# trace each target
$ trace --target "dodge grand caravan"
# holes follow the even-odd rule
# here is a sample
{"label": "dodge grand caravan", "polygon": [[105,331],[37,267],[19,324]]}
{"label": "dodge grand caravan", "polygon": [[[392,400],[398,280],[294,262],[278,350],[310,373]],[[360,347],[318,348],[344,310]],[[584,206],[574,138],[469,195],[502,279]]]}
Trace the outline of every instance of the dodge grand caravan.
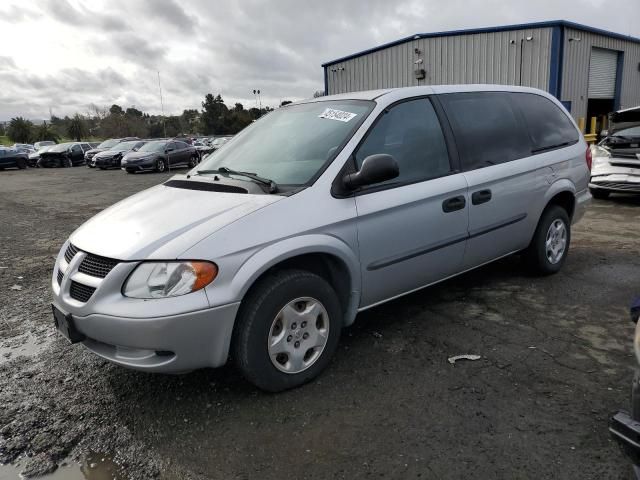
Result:
{"label": "dodge grand caravan", "polygon": [[555,274],[567,259],[573,223],[579,220],[589,199],[590,151],[569,115],[555,98],[537,89],[484,85],[403,88],[323,97],[281,107],[250,126],[192,170],[113,205],[74,231],[57,256],[52,279],[54,321],[61,334],[118,365],[150,372],[180,372],[223,365],[230,357],[244,376],[263,390],[278,391],[303,384],[318,375],[329,363],[343,327],[353,323],[357,313],[511,254],[521,253],[526,265],[540,274]]}

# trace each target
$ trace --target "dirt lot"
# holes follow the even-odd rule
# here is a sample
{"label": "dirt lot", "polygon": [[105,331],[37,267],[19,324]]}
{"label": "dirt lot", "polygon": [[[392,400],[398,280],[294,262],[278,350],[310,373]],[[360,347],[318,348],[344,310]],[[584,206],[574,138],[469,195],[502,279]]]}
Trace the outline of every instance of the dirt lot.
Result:
{"label": "dirt lot", "polygon": [[[627,478],[631,470],[606,431],[609,414],[627,405],[634,361],[627,307],[640,290],[640,200],[620,197],[594,203],[583,221],[575,227],[570,256],[561,274],[540,279],[525,275],[516,256],[361,314],[353,327],[344,331],[338,353],[327,372],[311,385],[279,395],[262,394],[240,379],[231,367],[176,376],[148,375],[112,366],[55,335],[49,305],[49,285],[55,254],[74,228],[100,210],[137,191],[162,181],[170,175],[127,175],[119,171],[102,172],[78,169],[0,171],[0,463],[18,462],[18,467],[0,467],[0,479],[14,478],[18,472],[45,473],[76,458],[85,459],[83,470],[89,479],[95,463],[110,463],[119,478],[262,478],[507,478]],[[479,361],[448,364],[448,356],[469,353],[483,356]]]}

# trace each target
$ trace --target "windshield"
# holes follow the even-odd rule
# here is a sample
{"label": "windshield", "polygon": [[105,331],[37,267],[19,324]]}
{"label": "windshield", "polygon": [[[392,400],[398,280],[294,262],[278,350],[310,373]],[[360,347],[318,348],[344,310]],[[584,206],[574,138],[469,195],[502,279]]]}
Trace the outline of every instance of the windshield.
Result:
{"label": "windshield", "polygon": [[140,143],[140,141],[135,140],[137,141],[131,141],[119,143],[114,146],[109,150],[111,151],[126,151],[131,150],[136,147],[136,145]]}
{"label": "windshield", "polygon": [[615,136],[622,137],[640,137],[640,126],[636,126],[634,127],[628,128],[615,132],[612,136],[617,137]]}
{"label": "windshield", "polygon": [[145,144],[137,151],[142,152],[159,152],[164,151],[165,147],[165,145],[169,142],[163,141],[153,141]]}
{"label": "windshield", "polygon": [[54,144],[52,145],[46,145],[40,148],[39,147],[38,153],[42,153],[48,151],[49,151],[56,145]]}
{"label": "windshield", "polygon": [[255,173],[264,178],[270,179],[281,185],[300,185],[308,183],[339,150],[371,111],[375,104],[369,101],[339,100],[325,101],[283,107],[267,115],[248,127],[223,148],[215,151],[203,162],[198,166],[198,170],[216,170],[223,166],[233,170]]}
{"label": "windshield", "polygon": [[96,148],[107,149],[108,149],[119,143],[119,139],[108,139],[110,140],[106,140],[99,144]]}
{"label": "windshield", "polygon": [[69,146],[69,144],[67,143],[64,143],[53,146],[49,151],[52,152],[65,152],[68,150]]}

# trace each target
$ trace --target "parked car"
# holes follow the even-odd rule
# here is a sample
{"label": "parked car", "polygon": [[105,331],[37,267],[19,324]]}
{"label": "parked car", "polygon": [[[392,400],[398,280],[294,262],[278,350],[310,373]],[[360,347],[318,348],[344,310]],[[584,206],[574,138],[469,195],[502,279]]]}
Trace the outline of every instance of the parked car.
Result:
{"label": "parked car", "polygon": [[199,140],[195,142],[194,141],[193,145],[196,149],[200,158],[202,158],[207,155],[213,151],[213,149],[209,144],[204,142],[204,141]]}
{"label": "parked car", "polygon": [[605,136],[593,150],[593,168],[589,185],[591,193],[595,198],[606,199],[612,193],[621,193],[640,194],[640,106],[615,112],[610,115],[610,126]]}
{"label": "parked car", "polygon": [[132,141],[126,141],[117,144],[108,150],[100,152],[93,157],[90,161],[92,167],[97,167],[101,169],[114,168],[121,168],[121,162],[123,157],[130,152],[135,152],[146,143],[146,141],[140,140],[134,140]]}
{"label": "parked car", "polygon": [[[618,443],[624,452],[632,462],[636,480],[640,478],[640,371],[637,367],[635,373],[632,383],[630,411],[625,410],[621,410],[614,415],[610,420],[610,425],[609,430],[612,436]],[[640,297],[633,302],[630,311],[631,321],[636,324],[634,343],[634,348],[637,360],[640,364],[640,326],[638,321],[640,317]]]}
{"label": "parked car", "polygon": [[34,151],[35,151],[33,144],[15,143],[12,147],[14,149],[20,151],[24,151],[30,153]]}
{"label": "parked car", "polygon": [[218,137],[213,140],[211,144],[212,151],[214,151],[220,148],[226,144],[226,143],[233,137],[230,136],[226,137]]}
{"label": "parked car", "polygon": [[36,152],[43,148],[43,147],[55,145],[57,143],[53,141],[40,141],[34,143],[33,147]]}
{"label": "parked car", "polygon": [[40,148],[34,152],[28,155],[28,166],[31,167],[36,167],[41,154],[49,150],[55,146],[56,145],[55,143],[50,145],[40,146]]}
{"label": "parked car", "polygon": [[48,150],[40,154],[40,157],[37,163],[37,166],[42,167],[69,167],[83,165],[85,162],[84,157],[86,151],[90,150],[90,146],[88,143],[80,142],[69,142],[67,143],[57,144]]}
{"label": "parked car", "polygon": [[[405,88],[322,97],[280,108],[259,119],[194,169],[107,208],[72,233],[57,257],[51,281],[54,319],[62,334],[115,364],[150,372],[180,372],[223,365],[231,355],[243,375],[260,388],[277,392],[310,381],[327,366],[338,345],[341,329],[353,323],[357,313],[519,251],[528,267],[539,274],[553,274],[563,268],[569,249],[572,223],[579,221],[591,196],[588,191],[590,151],[574,122],[559,101],[544,91],[523,87],[461,85]],[[164,151],[155,141],[127,157],[144,156],[143,149]]]}
{"label": "parked car", "polygon": [[28,155],[23,151],[11,148],[0,147],[0,170],[4,170],[6,168],[12,168],[25,169],[27,166]]}
{"label": "parked car", "polygon": [[124,156],[121,163],[121,168],[128,173],[133,173],[141,171],[150,171],[163,172],[168,168],[172,168],[182,166],[194,167],[199,161],[199,157],[196,148],[183,142],[174,140],[159,140],[155,141],[151,141],[142,146],[137,152],[131,152]]}
{"label": "parked car", "polygon": [[138,137],[127,137],[123,138],[108,139],[96,146],[92,145],[92,147],[85,154],[85,162],[87,166],[93,168],[94,166],[91,161],[95,155],[99,153],[110,149],[119,143],[127,141],[138,140]]}

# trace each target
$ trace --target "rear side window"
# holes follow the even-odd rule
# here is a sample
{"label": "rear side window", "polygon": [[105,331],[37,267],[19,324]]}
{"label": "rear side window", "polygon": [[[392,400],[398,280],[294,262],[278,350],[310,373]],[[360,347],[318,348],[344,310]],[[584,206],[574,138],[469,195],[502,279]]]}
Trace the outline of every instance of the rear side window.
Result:
{"label": "rear side window", "polygon": [[384,183],[412,183],[442,176],[450,172],[450,166],[447,148],[440,124],[431,102],[423,98],[400,103],[390,108],[387,112],[383,114],[368,134],[365,140],[358,150],[355,157],[358,170],[367,156],[375,154],[388,154],[394,157],[399,166],[399,177]]}
{"label": "rear side window", "polygon": [[549,99],[539,95],[524,93],[510,93],[514,102],[521,111],[528,128],[533,143],[532,148],[533,153],[536,153],[575,143],[579,139],[577,130],[563,111]]}
{"label": "rear side window", "polygon": [[526,157],[531,155],[531,144],[528,134],[519,119],[517,113],[511,103],[507,94],[502,92],[475,92],[469,93],[446,94],[439,96],[444,106],[452,128],[458,148],[463,169],[467,171],[507,162]]}

